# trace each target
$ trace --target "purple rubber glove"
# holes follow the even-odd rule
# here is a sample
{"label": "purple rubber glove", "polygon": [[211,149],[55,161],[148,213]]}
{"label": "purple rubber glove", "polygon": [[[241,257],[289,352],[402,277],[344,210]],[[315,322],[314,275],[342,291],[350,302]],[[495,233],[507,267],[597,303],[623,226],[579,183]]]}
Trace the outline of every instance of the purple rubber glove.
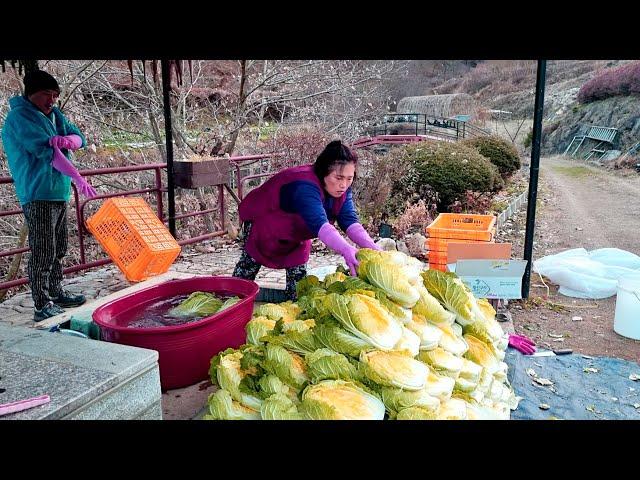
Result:
{"label": "purple rubber glove", "polygon": [[521,335],[509,335],[508,345],[516,349],[522,353],[526,355],[530,355],[536,352],[535,344],[532,340],[525,336]]}
{"label": "purple rubber glove", "polygon": [[350,270],[352,276],[357,276],[357,268],[359,263],[356,257],[358,249],[348,244],[344,238],[340,234],[332,224],[328,223],[323,224],[318,233],[318,238],[326,245],[330,248],[339,253],[344,257],[346,263]]}
{"label": "purple rubber glove", "polygon": [[351,240],[355,243],[362,248],[367,248],[375,250],[382,250],[382,248],[375,244],[375,243],[364,228],[360,223],[354,223],[346,229],[346,233],[350,240]]}
{"label": "purple rubber glove", "polygon": [[73,134],[72,135],[62,136],[55,136],[50,138],[49,142],[50,146],[60,148],[64,148],[70,150],[76,150],[82,147],[82,140],[80,136]]}
{"label": "purple rubber glove", "polygon": [[0,405],[0,416],[3,415],[14,413],[27,409],[42,405],[50,402],[50,398],[49,395],[43,395],[41,396],[35,397],[28,399],[13,402]]}
{"label": "purple rubber glove", "polygon": [[96,190],[82,177],[76,168],[66,157],[60,150],[58,147],[53,147],[54,152],[51,164],[58,171],[70,177],[82,195],[88,198],[94,198],[97,194]]}

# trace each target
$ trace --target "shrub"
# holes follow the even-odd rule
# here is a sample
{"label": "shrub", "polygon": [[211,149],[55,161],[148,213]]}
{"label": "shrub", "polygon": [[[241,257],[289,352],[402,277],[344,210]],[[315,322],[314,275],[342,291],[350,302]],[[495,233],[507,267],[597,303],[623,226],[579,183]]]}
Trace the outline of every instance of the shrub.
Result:
{"label": "shrub", "polygon": [[[426,141],[418,144],[408,145],[401,149],[401,154],[411,162],[413,168],[409,169],[408,175],[395,185],[391,192],[403,195],[419,192],[433,190],[439,195],[437,202],[439,211],[443,211],[468,190],[483,192],[496,191],[503,187],[504,183],[496,166],[475,150],[465,145],[444,142]],[[413,202],[404,195],[403,201]]]}
{"label": "shrub", "polygon": [[524,148],[528,148],[532,146],[533,129],[530,129],[530,130],[525,137],[522,142],[522,144]]}
{"label": "shrub", "polygon": [[491,213],[493,202],[492,198],[493,194],[490,192],[480,192],[466,191],[464,195],[454,202],[449,207],[449,211],[453,213],[487,214]]}
{"label": "shrub", "polygon": [[402,238],[408,234],[413,233],[417,233],[424,234],[425,229],[434,219],[437,213],[434,204],[427,205],[422,198],[417,203],[413,204],[406,202],[404,211],[392,224],[394,232],[397,238]]}
{"label": "shrub", "polygon": [[405,173],[407,167],[399,163],[403,160],[392,151],[385,155],[378,156],[365,149],[356,150],[358,160],[357,177],[352,186],[354,198],[361,220],[365,220],[376,229],[382,220],[392,214],[389,209],[389,200],[392,193],[392,187]]}
{"label": "shrub", "polygon": [[439,195],[432,186],[427,183],[422,182],[416,165],[411,156],[406,154],[404,147],[396,147],[389,152],[384,158],[389,162],[388,164],[393,172],[393,179],[387,201],[384,206],[384,215],[387,217],[396,217],[402,214],[406,208],[407,204],[412,205],[417,203],[418,201],[423,200],[428,204],[438,205],[440,202]]}
{"label": "shrub", "polygon": [[640,61],[636,61],[616,68],[610,68],[604,70],[588,81],[581,88],[577,97],[578,102],[583,103],[587,103],[615,96],[640,95]]}
{"label": "shrub", "polygon": [[519,154],[515,147],[512,144],[501,138],[496,136],[483,136],[465,140],[462,143],[477,150],[483,156],[489,159],[493,164],[497,166],[500,173],[503,177],[507,177],[519,169],[521,165]]}

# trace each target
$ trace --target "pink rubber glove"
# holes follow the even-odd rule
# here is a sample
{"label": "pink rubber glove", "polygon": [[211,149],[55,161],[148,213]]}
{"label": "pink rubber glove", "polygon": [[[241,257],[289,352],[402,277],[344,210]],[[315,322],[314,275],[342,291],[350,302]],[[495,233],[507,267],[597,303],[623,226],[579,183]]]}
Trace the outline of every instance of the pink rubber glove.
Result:
{"label": "pink rubber glove", "polygon": [[382,248],[375,244],[375,243],[364,228],[360,223],[354,223],[346,229],[346,233],[350,240],[351,240],[355,243],[362,248],[367,248],[375,250],[382,250]]}
{"label": "pink rubber glove", "polygon": [[49,395],[44,395],[32,398],[9,403],[0,405],[0,416],[3,415],[14,413],[31,408],[45,404],[50,402],[50,398]]}
{"label": "pink rubber glove", "polygon": [[59,148],[54,146],[53,148],[54,152],[51,164],[58,171],[70,177],[82,195],[83,195],[87,198],[92,198],[98,194],[93,187],[82,177],[76,168],[66,157],[60,150]]}
{"label": "pink rubber glove", "polygon": [[76,150],[82,147],[82,140],[80,136],[73,134],[72,135],[62,136],[55,136],[50,138],[49,142],[50,146],[60,148],[64,148],[70,150]]}
{"label": "pink rubber glove", "polygon": [[358,249],[348,244],[344,238],[340,234],[332,224],[328,223],[323,224],[318,233],[318,238],[326,245],[330,248],[339,253],[344,257],[346,263],[350,270],[352,276],[357,276],[357,268],[359,264],[356,255]]}
{"label": "pink rubber glove", "polygon": [[516,349],[522,353],[526,355],[530,355],[536,352],[535,344],[532,340],[525,336],[521,335],[509,335],[508,345]]}

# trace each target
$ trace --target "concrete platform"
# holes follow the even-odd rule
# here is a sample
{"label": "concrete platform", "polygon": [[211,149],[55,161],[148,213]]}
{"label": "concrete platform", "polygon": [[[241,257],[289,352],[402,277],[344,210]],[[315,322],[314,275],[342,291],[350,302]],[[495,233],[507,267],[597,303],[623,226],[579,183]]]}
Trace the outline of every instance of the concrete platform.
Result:
{"label": "concrete platform", "polygon": [[48,394],[52,400],[48,404],[0,417],[0,420],[45,419],[111,419],[162,419],[160,382],[157,351],[80,338],[22,327],[8,327],[0,324],[0,405],[41,395]]}

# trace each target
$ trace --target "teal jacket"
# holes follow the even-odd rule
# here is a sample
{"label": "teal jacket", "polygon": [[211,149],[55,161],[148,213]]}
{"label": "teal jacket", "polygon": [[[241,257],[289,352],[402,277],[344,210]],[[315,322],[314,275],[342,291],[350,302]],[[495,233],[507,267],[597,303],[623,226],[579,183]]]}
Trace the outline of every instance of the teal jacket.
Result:
{"label": "teal jacket", "polygon": [[[13,178],[18,199],[21,205],[37,200],[58,201],[68,201],[70,196],[70,185],[71,179],[51,166],[53,148],[49,146],[49,140],[52,136],[77,134],[82,138],[82,147],[86,146],[86,140],[78,128],[70,122],[58,108],[54,107],[52,113],[47,117],[24,96],[16,96],[9,100],[10,110],[6,118],[1,134],[4,148],[8,161],[9,169]],[[70,158],[69,152],[63,149],[66,156]]]}

